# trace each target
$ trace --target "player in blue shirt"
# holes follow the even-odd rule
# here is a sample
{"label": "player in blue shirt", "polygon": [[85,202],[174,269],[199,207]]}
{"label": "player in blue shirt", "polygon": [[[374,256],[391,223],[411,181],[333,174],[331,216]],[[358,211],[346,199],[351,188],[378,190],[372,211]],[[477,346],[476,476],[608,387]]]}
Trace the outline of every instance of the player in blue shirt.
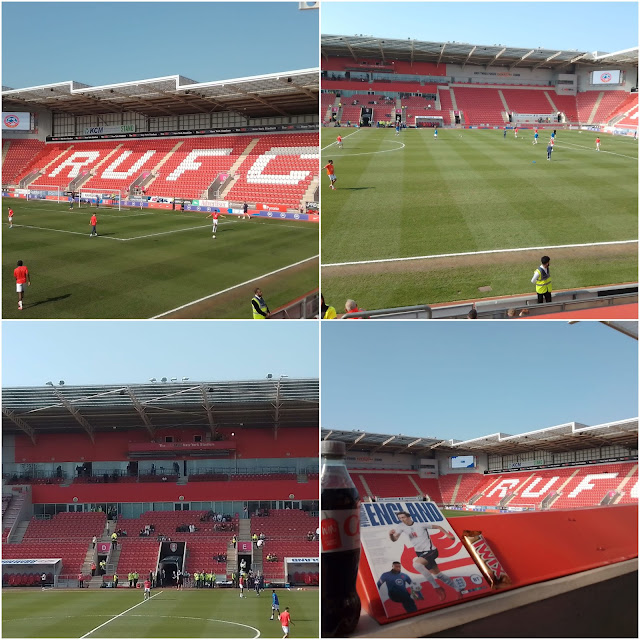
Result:
{"label": "player in blue shirt", "polygon": [[434,133],[434,139],[437,139],[438,137],[438,130],[436,126]]}
{"label": "player in blue shirt", "polygon": [[536,132],[534,135],[534,140],[532,144],[536,145],[537,143],[538,145],[538,139],[539,135],[537,131]]}
{"label": "player in blue shirt", "polygon": [[278,596],[275,590],[276,589],[272,590],[272,613],[270,619],[271,621],[272,619],[273,621],[275,612],[277,611],[278,620],[280,619],[280,615],[279,602]]}
{"label": "player in blue shirt", "polygon": [[503,139],[506,139],[507,133],[507,128],[505,125],[503,132]]}
{"label": "player in blue shirt", "polygon": [[69,196],[68,201],[70,206],[69,207],[70,210],[73,210],[74,200],[73,194]]}
{"label": "player in blue shirt", "polygon": [[396,136],[399,136],[400,132],[400,123],[399,120],[396,124],[395,131]]}
{"label": "player in blue shirt", "polygon": [[381,575],[377,583],[378,589],[381,589],[382,585],[386,584],[390,600],[402,604],[406,612],[411,613],[417,611],[417,606],[406,586],[412,584],[411,578],[406,574],[401,572],[401,562],[393,562],[391,571],[386,572]]}
{"label": "player in blue shirt", "polygon": [[547,159],[550,160],[551,160],[551,156],[553,149],[553,145],[551,140],[550,140],[547,147]]}

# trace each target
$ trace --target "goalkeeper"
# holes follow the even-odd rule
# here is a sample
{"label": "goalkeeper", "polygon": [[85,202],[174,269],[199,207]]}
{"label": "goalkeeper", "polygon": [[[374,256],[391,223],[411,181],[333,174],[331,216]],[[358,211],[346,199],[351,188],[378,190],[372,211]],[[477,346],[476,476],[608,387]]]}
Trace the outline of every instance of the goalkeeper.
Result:
{"label": "goalkeeper", "polygon": [[379,591],[386,583],[389,599],[402,605],[407,613],[412,613],[417,611],[417,606],[414,600],[414,596],[423,599],[422,593],[413,591],[411,578],[406,574],[401,571],[401,563],[396,561],[392,563],[392,567],[391,571],[383,573],[377,583]]}

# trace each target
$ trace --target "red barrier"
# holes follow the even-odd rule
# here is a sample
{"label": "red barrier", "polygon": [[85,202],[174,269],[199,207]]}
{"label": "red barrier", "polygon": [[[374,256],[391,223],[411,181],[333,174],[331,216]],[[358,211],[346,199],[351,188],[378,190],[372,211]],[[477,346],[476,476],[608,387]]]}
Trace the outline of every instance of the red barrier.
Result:
{"label": "red barrier", "polygon": [[[622,505],[580,509],[488,515],[474,515],[451,518],[450,523],[460,538],[465,530],[480,530],[512,581],[512,586],[478,596],[487,597],[506,590],[546,581],[635,558],[638,554],[638,505]],[[393,618],[386,618],[375,582],[366,559],[362,555],[358,577],[358,591],[365,609],[381,624],[410,617],[409,613]]]}

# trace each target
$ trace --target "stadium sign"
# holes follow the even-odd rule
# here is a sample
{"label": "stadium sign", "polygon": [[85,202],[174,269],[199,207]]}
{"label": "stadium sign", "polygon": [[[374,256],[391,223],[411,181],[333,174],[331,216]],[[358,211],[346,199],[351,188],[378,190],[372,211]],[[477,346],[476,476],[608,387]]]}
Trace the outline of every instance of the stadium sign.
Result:
{"label": "stadium sign", "polygon": [[31,130],[31,117],[29,112],[2,112],[2,130],[14,130],[27,131]]}
{"label": "stadium sign", "polygon": [[[579,461],[544,464],[545,469],[550,469],[572,467],[577,467],[607,463],[616,463],[628,461],[638,461],[638,456],[621,456],[619,457],[613,457],[594,460]],[[495,474],[502,474],[512,472],[535,470],[539,469],[539,466],[532,466],[538,461],[527,461],[527,466],[522,466],[515,468],[506,468],[499,470],[484,471],[486,475]]]}
{"label": "stadium sign", "polygon": [[114,134],[133,133],[137,130],[135,124],[131,124],[129,125],[110,126],[88,127],[84,129],[84,135],[86,136],[108,134]]}
{"label": "stadium sign", "polygon": [[[303,123],[292,125],[272,125],[222,128],[156,132],[114,133],[98,133],[75,136],[47,136],[46,142],[61,142],[79,140],[110,139],[114,138],[123,139],[177,137],[230,134],[235,135],[243,133],[268,133],[286,131],[318,131],[318,123]],[[90,129],[103,129],[107,127],[95,127]],[[116,127],[119,131],[121,127]]]}
{"label": "stadium sign", "polygon": [[284,559],[286,563],[296,563],[300,564],[311,563],[319,563],[319,557],[312,557],[290,558],[288,557]]}
{"label": "stadium sign", "polygon": [[60,558],[39,559],[2,559],[2,565],[50,565],[55,564],[58,562],[62,562]]}

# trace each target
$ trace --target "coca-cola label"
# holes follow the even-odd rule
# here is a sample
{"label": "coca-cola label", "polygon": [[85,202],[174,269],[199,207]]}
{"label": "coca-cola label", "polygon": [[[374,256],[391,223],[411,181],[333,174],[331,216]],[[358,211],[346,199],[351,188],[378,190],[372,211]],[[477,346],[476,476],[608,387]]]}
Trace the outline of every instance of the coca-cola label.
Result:
{"label": "coca-cola label", "polygon": [[360,549],[360,528],[359,511],[355,509],[353,510],[321,510],[321,553],[346,551]]}

